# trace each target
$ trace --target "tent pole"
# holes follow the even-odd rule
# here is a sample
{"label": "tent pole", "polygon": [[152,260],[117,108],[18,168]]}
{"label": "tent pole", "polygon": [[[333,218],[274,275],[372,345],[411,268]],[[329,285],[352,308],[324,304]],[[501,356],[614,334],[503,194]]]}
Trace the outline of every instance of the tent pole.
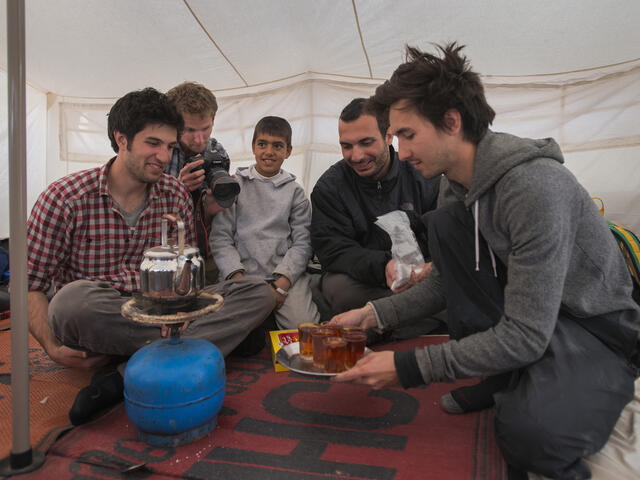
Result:
{"label": "tent pole", "polygon": [[11,317],[11,347],[12,367],[11,378],[12,400],[12,447],[10,455],[0,463],[0,474],[7,476],[27,472],[39,467],[44,462],[44,454],[33,451],[30,444],[29,423],[29,373],[28,340],[26,252],[26,97],[25,50],[25,15],[24,0],[7,0],[7,17],[8,101],[8,116],[10,215],[10,249],[11,273],[10,299]]}

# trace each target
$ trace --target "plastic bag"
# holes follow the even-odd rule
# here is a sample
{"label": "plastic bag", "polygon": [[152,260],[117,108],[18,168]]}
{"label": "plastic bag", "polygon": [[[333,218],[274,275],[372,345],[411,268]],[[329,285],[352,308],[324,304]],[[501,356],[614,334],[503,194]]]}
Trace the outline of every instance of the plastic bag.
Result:
{"label": "plastic bag", "polygon": [[409,281],[412,271],[417,274],[421,272],[425,262],[414,233],[411,229],[409,219],[406,213],[400,210],[396,210],[378,217],[375,223],[377,225],[388,233],[392,242],[392,258],[396,260],[395,268],[397,276],[390,288],[394,290],[400,287]]}

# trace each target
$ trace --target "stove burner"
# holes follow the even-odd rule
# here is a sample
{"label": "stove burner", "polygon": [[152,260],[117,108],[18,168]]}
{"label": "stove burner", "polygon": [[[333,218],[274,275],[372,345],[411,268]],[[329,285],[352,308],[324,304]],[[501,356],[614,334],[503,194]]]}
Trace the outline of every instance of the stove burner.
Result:
{"label": "stove burner", "polygon": [[159,325],[164,324],[176,324],[188,321],[192,322],[208,313],[215,311],[221,308],[223,304],[223,299],[220,295],[206,292],[202,292],[194,299],[175,301],[158,301],[155,299],[150,299],[141,295],[135,295],[121,307],[121,312],[124,317],[131,320],[142,323]]}
{"label": "stove burner", "polygon": [[159,297],[155,298],[148,297],[140,294],[133,295],[135,302],[135,308],[139,311],[148,315],[157,315],[159,316],[176,314],[182,312],[186,313],[196,311],[207,306],[211,303],[210,299],[203,297],[193,297],[186,299],[178,299],[172,300],[164,299]]}

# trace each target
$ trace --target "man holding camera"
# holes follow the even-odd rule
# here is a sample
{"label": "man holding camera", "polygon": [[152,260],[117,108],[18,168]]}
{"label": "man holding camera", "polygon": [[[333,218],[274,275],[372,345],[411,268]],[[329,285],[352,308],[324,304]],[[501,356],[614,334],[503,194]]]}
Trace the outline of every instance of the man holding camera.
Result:
{"label": "man holding camera", "polygon": [[[195,230],[197,246],[207,262],[207,282],[217,282],[218,271],[211,257],[207,240],[213,216],[232,205],[239,190],[239,186],[228,174],[230,163],[229,156],[221,144],[211,137],[215,117],[218,107],[214,94],[203,85],[195,82],[184,82],[167,91],[167,96],[183,118],[184,127],[179,137],[179,142],[174,148],[165,172],[179,179],[191,193],[194,205]],[[211,184],[216,181],[216,192],[212,192]],[[217,185],[225,181],[225,186]]]}

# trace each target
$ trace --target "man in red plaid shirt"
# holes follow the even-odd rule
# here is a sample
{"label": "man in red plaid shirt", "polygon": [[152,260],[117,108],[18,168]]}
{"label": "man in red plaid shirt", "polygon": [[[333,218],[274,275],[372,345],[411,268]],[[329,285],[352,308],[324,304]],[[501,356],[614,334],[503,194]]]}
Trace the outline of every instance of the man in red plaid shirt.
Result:
{"label": "man in red plaid shirt", "polygon": [[[166,213],[178,214],[187,226],[186,242],[193,245],[193,207],[190,195],[180,181],[163,173],[183,125],[182,119],[165,95],[151,88],[128,93],[114,104],[108,117],[108,136],[117,155],[103,166],[75,173],[54,182],[41,194],[31,213],[28,223],[29,326],[31,332],[55,362],[71,367],[92,368],[108,364],[116,357],[128,357],[144,345],[160,338],[161,328],[134,323],[121,316],[119,307],[140,289],[139,269],[145,249],[161,244],[161,216]],[[274,309],[274,300],[266,283],[258,279],[222,282],[205,289],[223,295],[226,301],[223,308],[188,326],[186,334],[214,342],[226,356]],[[83,423],[96,411],[122,399],[122,377],[115,369],[96,373],[90,386],[80,392],[70,414],[73,424]],[[53,291],[51,302],[46,297]]]}

